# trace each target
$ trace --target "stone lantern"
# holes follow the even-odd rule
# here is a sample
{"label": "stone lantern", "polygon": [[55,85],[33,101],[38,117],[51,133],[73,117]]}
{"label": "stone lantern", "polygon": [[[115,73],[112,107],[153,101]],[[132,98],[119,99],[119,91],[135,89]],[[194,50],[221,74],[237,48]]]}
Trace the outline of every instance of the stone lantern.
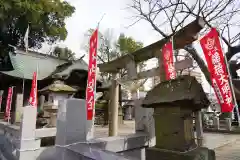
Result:
{"label": "stone lantern", "polygon": [[130,101],[122,107],[124,107],[124,120],[132,120],[133,118],[133,114],[134,102],[132,101]]}
{"label": "stone lantern", "polygon": [[[201,147],[197,147],[194,134],[193,117],[193,113],[209,106],[210,103],[205,94],[201,85],[197,81],[194,77],[188,76],[181,76],[176,79],[160,83],[148,92],[143,102],[142,107],[150,108],[154,108],[155,131],[156,139],[156,145],[152,148],[148,148],[146,151],[146,160],[156,160],[160,158],[168,160],[189,160],[194,159],[204,152],[205,157],[209,155],[209,149]],[[211,151],[211,153],[215,151]]]}
{"label": "stone lantern", "polygon": [[59,102],[61,100],[67,99],[71,97],[76,91],[77,93],[77,89],[71,87],[65,84],[64,83],[63,81],[59,80],[55,80],[53,83],[48,86],[43,88],[44,89],[39,90],[39,93],[44,94],[48,96],[48,101],[43,105],[44,115],[45,116],[49,116],[50,119],[48,125],[46,126],[51,127],[55,127],[56,125],[56,119]]}

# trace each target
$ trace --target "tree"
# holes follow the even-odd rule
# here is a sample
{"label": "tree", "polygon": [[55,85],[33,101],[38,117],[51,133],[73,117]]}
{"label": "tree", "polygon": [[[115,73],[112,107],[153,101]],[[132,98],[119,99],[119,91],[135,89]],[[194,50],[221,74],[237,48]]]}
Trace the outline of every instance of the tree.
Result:
{"label": "tree", "polygon": [[[114,40],[112,30],[109,29],[104,33],[99,32],[99,46],[97,55],[97,59],[98,63],[105,63],[109,62],[126,54],[132,53],[133,52],[143,47],[143,43],[135,40],[131,37],[127,37],[122,32],[119,36],[117,40]],[[147,79],[143,79],[145,80],[130,81],[125,83],[120,83],[123,88],[122,92],[124,95],[126,91],[129,90],[130,92],[134,92],[139,89],[144,90],[144,86],[143,86]],[[101,72],[100,74],[102,78],[102,81],[106,83],[110,83],[111,78],[111,74]],[[122,78],[127,75],[126,74],[126,69],[123,69],[119,71],[119,77]],[[89,38],[92,34],[94,30],[95,29],[90,29],[85,35],[87,40],[89,40]],[[141,70],[145,67],[145,63],[142,63],[138,64],[140,70]],[[89,49],[89,41],[86,46],[85,44],[84,47],[87,53]]]}
{"label": "tree", "polygon": [[7,49],[9,44],[20,47],[23,47],[23,38],[25,34],[28,24],[30,29],[29,38],[29,47],[37,48],[41,48],[43,42],[47,42],[50,44],[58,40],[65,40],[67,35],[67,31],[65,27],[65,19],[73,14],[75,10],[75,8],[65,1],[57,0],[45,1],[47,0],[0,0],[0,46],[1,54]]}
{"label": "tree", "polygon": [[131,37],[126,37],[122,32],[118,38],[116,45],[117,49],[118,49],[119,57],[125,54],[132,53],[137,50],[141,49],[143,47],[143,43],[141,42],[136,41]]}
{"label": "tree", "polygon": [[62,48],[57,46],[57,48],[56,46],[51,54],[52,55],[57,57],[61,59],[72,60],[74,60],[75,53],[70,50],[70,49],[66,47],[67,48]]}
{"label": "tree", "polygon": [[[240,12],[239,5],[240,7],[240,2],[237,0],[218,0],[214,1],[210,0],[196,0],[192,1],[182,0],[170,0],[166,1],[162,0],[132,0],[133,3],[130,6],[136,13],[137,20],[133,23],[136,23],[141,20],[147,21],[153,28],[153,29],[159,33],[161,37],[165,38],[169,38],[174,35],[176,31],[183,27],[188,23],[193,20],[197,18],[202,17],[207,25],[204,31],[200,33],[203,34],[211,27],[215,27],[219,30],[221,37],[227,45],[229,50],[226,54],[228,60],[230,60],[236,53],[240,52],[240,45],[237,43],[240,37],[240,32],[235,32],[234,34],[234,29],[238,28],[239,24],[237,18]],[[197,63],[204,74],[209,84],[211,84],[209,72],[207,67],[203,59],[199,55],[197,50],[192,45],[184,46],[185,51],[191,55],[191,56]]]}
{"label": "tree", "polygon": [[[128,37],[123,34],[124,33],[120,34],[117,40],[114,39],[113,36],[112,30],[108,29],[107,31],[103,33],[99,32],[98,40],[99,46],[97,55],[97,59],[98,63],[106,63],[111,61],[126,54],[131,53],[143,47],[143,43],[135,40],[131,37]],[[108,81],[111,79],[111,75],[107,73],[100,73],[102,77],[103,81]],[[89,40],[89,38],[93,32],[95,30],[93,29],[89,29],[85,35],[86,36],[86,40]],[[120,77],[124,77],[126,74],[126,70],[124,69],[120,71]],[[87,53],[89,49],[89,41],[87,44],[85,41],[84,48],[85,49]],[[141,65],[141,68],[145,67],[144,66],[143,62]]]}

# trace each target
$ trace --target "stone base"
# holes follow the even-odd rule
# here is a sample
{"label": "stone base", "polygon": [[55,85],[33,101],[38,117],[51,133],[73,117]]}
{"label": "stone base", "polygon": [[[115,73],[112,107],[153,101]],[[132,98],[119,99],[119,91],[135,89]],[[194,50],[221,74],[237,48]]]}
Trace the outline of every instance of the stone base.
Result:
{"label": "stone base", "polygon": [[147,148],[146,151],[146,160],[160,160],[158,159],[165,160],[216,160],[215,155],[215,151],[207,148],[201,147],[191,151],[185,152],[180,152],[167,150],[155,148],[153,147],[151,148]]}

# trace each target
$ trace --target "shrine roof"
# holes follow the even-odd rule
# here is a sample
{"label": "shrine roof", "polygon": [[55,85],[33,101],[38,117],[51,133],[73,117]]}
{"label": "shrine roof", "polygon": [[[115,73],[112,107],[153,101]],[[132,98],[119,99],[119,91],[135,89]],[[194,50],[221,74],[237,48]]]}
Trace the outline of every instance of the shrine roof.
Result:
{"label": "shrine roof", "polygon": [[190,107],[193,109],[199,109],[209,107],[210,103],[200,83],[199,84],[195,78],[195,77],[184,75],[185,76],[180,76],[177,78],[169,81],[165,81],[160,83],[147,93],[146,97],[143,102],[143,107],[159,107],[163,106],[167,104],[178,105],[180,105],[184,107]]}
{"label": "shrine roof", "polygon": [[[168,36],[170,37],[165,38],[154,43],[150,45],[136,51],[132,53],[127,54],[110,62],[106,63],[99,64],[98,67],[99,67],[101,72],[116,72],[120,69],[124,68],[128,62],[128,61],[133,60],[137,63],[156,57],[156,52],[160,50],[165,43],[169,40],[172,35]],[[201,17],[200,17],[175,33],[174,38],[174,49],[178,49],[182,48],[186,45],[191,43],[196,40],[196,36],[200,30],[204,27],[205,23]]]}
{"label": "shrine roof", "polygon": [[77,70],[84,71],[86,75],[88,71],[88,65],[81,57],[79,60],[73,61],[66,60],[57,58],[53,56],[48,55],[36,52],[30,51],[27,54],[25,51],[21,50],[16,50],[15,53],[11,52],[9,54],[10,59],[13,69],[9,71],[0,71],[0,73],[1,73],[14,77],[28,79],[32,79],[33,72],[38,70],[38,77],[37,75],[38,80],[42,80],[48,78],[56,76],[60,76],[67,77],[74,71]]}
{"label": "shrine roof", "polygon": [[77,92],[77,89],[74,88],[65,84],[63,83],[65,82],[59,81],[55,81],[54,83],[49,85],[49,86],[44,87],[43,89],[39,90],[39,92],[73,92],[71,93]]}

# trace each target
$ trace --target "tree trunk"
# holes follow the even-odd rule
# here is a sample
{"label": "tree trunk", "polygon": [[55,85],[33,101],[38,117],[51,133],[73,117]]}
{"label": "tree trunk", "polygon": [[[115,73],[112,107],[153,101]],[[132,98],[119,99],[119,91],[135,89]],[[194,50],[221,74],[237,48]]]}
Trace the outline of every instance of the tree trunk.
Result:
{"label": "tree trunk", "polygon": [[[197,63],[199,66],[199,67],[203,73],[206,79],[209,83],[211,86],[210,72],[209,74],[208,68],[204,61],[198,54],[194,47],[192,45],[188,45],[187,47],[186,45],[184,49],[190,53],[192,57]],[[226,54],[227,61],[228,61],[236,54],[240,52],[240,45],[236,45],[238,46],[231,47],[227,53]],[[236,88],[233,84],[233,86],[235,93],[240,94],[240,89]]]}
{"label": "tree trunk", "polygon": [[240,45],[238,45],[236,46],[230,47],[229,51],[226,53],[226,57],[228,61],[236,54],[240,52]]}
{"label": "tree trunk", "polygon": [[203,73],[206,79],[209,83],[211,86],[210,72],[209,74],[208,68],[205,63],[203,59],[200,57],[195,49],[192,45],[188,45],[187,47],[186,45],[184,49],[188,52],[189,52],[192,57],[197,63],[199,66],[199,67]]}

